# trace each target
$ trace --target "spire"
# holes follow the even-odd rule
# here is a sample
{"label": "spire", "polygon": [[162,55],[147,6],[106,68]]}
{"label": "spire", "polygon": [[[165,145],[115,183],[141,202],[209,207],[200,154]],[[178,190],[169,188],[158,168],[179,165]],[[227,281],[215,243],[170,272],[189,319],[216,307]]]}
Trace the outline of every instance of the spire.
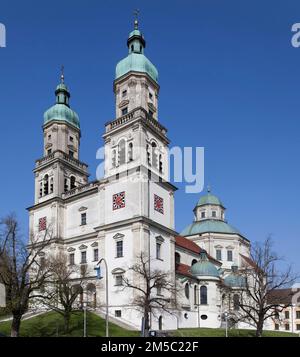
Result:
{"label": "spire", "polygon": [[69,107],[69,102],[70,94],[66,85],[65,84],[64,67],[62,64],[61,69],[60,82],[56,88],[55,94],[56,96],[56,103],[59,104],[63,104]]}
{"label": "spire", "polygon": [[138,30],[138,21],[139,11],[140,13],[139,9],[135,9],[133,15],[134,13],[135,18],[134,23],[134,30]]}

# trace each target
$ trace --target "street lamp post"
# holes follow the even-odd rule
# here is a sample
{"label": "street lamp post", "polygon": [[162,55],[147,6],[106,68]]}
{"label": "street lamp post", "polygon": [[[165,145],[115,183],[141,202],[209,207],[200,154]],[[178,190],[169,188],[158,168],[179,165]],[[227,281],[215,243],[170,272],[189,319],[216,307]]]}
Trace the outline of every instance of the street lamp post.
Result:
{"label": "street lamp post", "polygon": [[109,337],[109,321],[108,308],[109,304],[108,295],[108,268],[107,263],[104,257],[97,263],[97,267],[99,264],[99,267],[102,261],[103,261],[105,265],[106,273],[106,337]]}
{"label": "street lamp post", "polygon": [[86,326],[87,328],[86,319],[86,314],[87,306],[87,302],[83,302],[84,316],[84,337],[86,337],[86,333],[87,329]]}
{"label": "street lamp post", "polygon": [[228,336],[228,315],[229,315],[227,311],[224,312],[225,324],[225,332],[226,330],[225,335],[227,338]]}

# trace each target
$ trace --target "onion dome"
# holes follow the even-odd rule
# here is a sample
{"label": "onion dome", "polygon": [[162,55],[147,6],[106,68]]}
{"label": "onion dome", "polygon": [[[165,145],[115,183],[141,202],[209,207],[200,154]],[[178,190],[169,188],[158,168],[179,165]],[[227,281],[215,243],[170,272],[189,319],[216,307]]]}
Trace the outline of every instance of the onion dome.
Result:
{"label": "onion dome", "polygon": [[228,286],[228,287],[237,288],[241,288],[246,286],[246,277],[239,274],[238,271],[238,266],[236,265],[232,265],[232,270],[231,274],[230,274],[224,278],[224,284]]}
{"label": "onion dome", "polygon": [[79,118],[76,112],[71,109],[69,105],[70,93],[67,87],[64,82],[64,76],[62,73],[61,78],[61,83],[57,86],[55,91],[56,99],[56,104],[47,110],[44,114],[44,125],[48,124],[49,122],[54,121],[64,122],[70,124],[80,130],[80,123]]}
{"label": "onion dome", "polygon": [[127,41],[127,45],[129,50],[128,56],[123,59],[118,63],[116,67],[115,80],[132,71],[137,72],[146,73],[150,77],[156,82],[158,82],[158,72],[156,68],[144,54],[144,50],[146,46],[145,40],[142,34],[138,28],[138,22],[136,19],[134,25],[134,31],[130,32],[129,37]]}
{"label": "onion dome", "polygon": [[196,263],[192,265],[191,270],[191,274],[196,277],[210,277],[219,278],[219,272],[215,265],[209,261],[206,251],[201,251],[200,256],[200,260]]}

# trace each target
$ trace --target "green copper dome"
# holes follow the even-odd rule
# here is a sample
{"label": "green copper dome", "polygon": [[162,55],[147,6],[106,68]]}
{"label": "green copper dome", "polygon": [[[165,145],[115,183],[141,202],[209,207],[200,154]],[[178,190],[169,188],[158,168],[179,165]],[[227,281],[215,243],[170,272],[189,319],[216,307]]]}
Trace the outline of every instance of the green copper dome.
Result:
{"label": "green copper dome", "polygon": [[219,205],[223,207],[225,207],[224,206],[218,197],[214,195],[209,192],[208,193],[200,198],[197,204],[197,206],[201,206],[209,204],[215,205]]}
{"label": "green copper dome", "polygon": [[225,277],[224,280],[224,284],[228,286],[229,287],[235,287],[239,288],[246,287],[246,277],[238,274],[238,267],[234,265],[232,267],[232,273]]}
{"label": "green copper dome", "polygon": [[233,234],[237,234],[241,235],[241,233],[237,229],[225,222],[220,220],[216,220],[214,219],[212,220],[209,219],[201,221],[196,221],[191,224],[184,229],[181,233],[182,236],[186,236],[205,233],[218,233]]}
{"label": "green copper dome", "polygon": [[128,56],[123,59],[117,64],[116,69],[115,78],[116,80],[126,74],[132,71],[137,72],[145,73],[149,75],[155,82],[158,82],[158,72],[155,66],[151,62],[144,54],[144,49],[146,45],[145,41],[143,36],[138,28],[138,24],[135,20],[135,28],[129,35],[127,43],[129,50]]}
{"label": "green copper dome", "polygon": [[59,121],[64,122],[70,124],[80,130],[80,122],[77,113],[70,108],[69,103],[70,94],[67,87],[64,83],[64,79],[63,74],[61,78],[61,82],[56,88],[55,94],[56,96],[56,104],[47,110],[44,114],[44,125],[45,125],[52,121]]}
{"label": "green copper dome", "polygon": [[202,276],[207,276],[219,278],[219,272],[215,265],[209,261],[207,257],[207,253],[205,251],[200,253],[200,260],[191,267],[191,273],[192,275],[197,277]]}

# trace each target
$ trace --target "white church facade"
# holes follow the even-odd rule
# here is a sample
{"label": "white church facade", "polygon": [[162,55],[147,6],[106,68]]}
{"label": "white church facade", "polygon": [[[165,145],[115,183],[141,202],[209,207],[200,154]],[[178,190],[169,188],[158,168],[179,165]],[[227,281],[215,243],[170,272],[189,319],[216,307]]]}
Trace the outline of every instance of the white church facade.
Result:
{"label": "white church facade", "polygon": [[167,129],[159,122],[158,106],[159,88],[157,70],[144,54],[146,44],[136,21],[134,29],[129,35],[127,43],[129,54],[117,64],[114,86],[116,118],[106,123],[103,137],[105,148],[105,161],[104,178],[89,182],[88,165],[80,160],[80,142],[81,134],[79,116],[70,108],[70,94],[63,77],[55,92],[57,103],[45,112],[43,129],[44,143],[43,156],[35,162],[35,196],[34,205],[28,208],[29,214],[30,234],[34,236],[41,234],[51,225],[54,241],[50,249],[51,253],[62,250],[67,254],[70,265],[79,265],[87,268],[86,284],[80,300],[88,299],[92,307],[105,311],[105,274],[102,280],[97,279],[95,268],[100,258],[105,258],[108,268],[109,313],[111,317],[136,329],[140,329],[142,314],[133,306],[134,290],[121,289],[122,276],[130,274],[128,268],[137,262],[137,256],[142,252],[151,257],[151,269],[158,269],[169,273],[169,278],[180,287],[180,309],[172,314],[159,312],[151,316],[151,329],[175,329],[179,327],[220,327],[222,323],[222,313],[226,310],[235,308],[234,297],[230,306],[225,302],[221,286],[240,287],[241,281],[238,277],[237,271],[250,263],[250,241],[225,221],[225,205],[209,191],[201,196],[194,210],[194,221],[179,234],[175,229],[175,207],[174,194],[176,187],[168,181],[169,170]]}

